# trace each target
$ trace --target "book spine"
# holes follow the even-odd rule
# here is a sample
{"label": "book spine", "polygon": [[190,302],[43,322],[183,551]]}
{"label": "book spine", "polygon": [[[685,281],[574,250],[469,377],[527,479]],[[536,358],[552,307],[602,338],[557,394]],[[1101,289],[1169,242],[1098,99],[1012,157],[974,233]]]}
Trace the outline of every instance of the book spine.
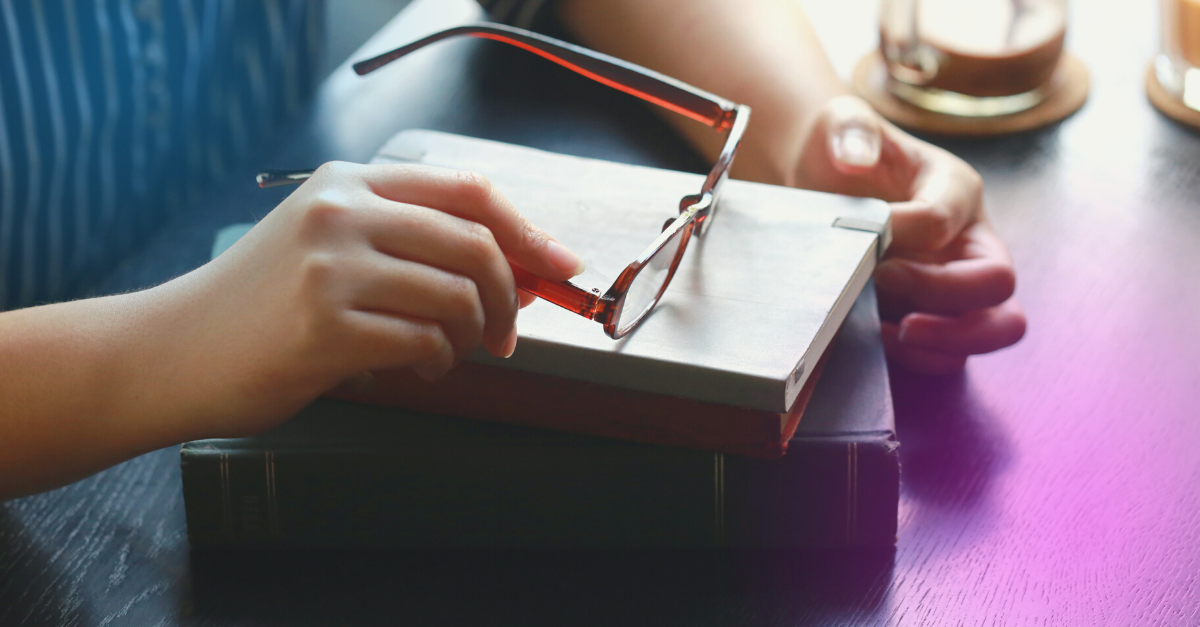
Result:
{"label": "book spine", "polygon": [[874,435],[804,439],[799,437],[790,442],[788,454],[781,459],[770,461],[728,457],[725,484],[726,533],[729,546],[766,548],[887,547],[895,545],[899,494],[899,467],[898,444],[889,432]]}
{"label": "book spine", "polygon": [[183,489],[189,537],[195,546],[216,542],[229,545],[271,544],[281,537],[275,488],[279,483],[275,474],[274,452],[267,450],[251,451],[217,448],[207,444],[199,450],[185,451],[181,456]]}
{"label": "book spine", "polygon": [[876,439],[793,441],[790,455],[771,461],[690,450],[579,438],[575,444],[462,447],[430,446],[359,448],[246,449],[185,446],[182,456],[183,482],[190,540],[194,548],[682,548],[730,546],[782,548],[894,546],[899,467],[893,439],[882,434]]}

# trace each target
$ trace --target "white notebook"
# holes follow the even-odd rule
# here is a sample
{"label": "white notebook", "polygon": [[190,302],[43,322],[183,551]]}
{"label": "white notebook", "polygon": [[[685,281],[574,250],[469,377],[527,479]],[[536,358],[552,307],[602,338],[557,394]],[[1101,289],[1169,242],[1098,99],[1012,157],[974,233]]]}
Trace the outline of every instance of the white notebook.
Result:
{"label": "white notebook", "polygon": [[[715,219],[703,238],[692,239],[675,277],[654,312],[630,336],[614,342],[597,323],[539,299],[518,316],[519,342],[513,357],[499,360],[481,350],[470,356],[471,361],[716,403],[786,413],[834,336],[890,240],[890,210],[885,202],[728,180]],[[496,142],[424,130],[397,133],[378,153],[375,163],[402,162],[474,170],[484,174],[526,217],[583,257],[589,270],[572,281],[585,289],[607,290],[619,273],[655,239],[665,219],[677,215],[680,198],[700,190],[701,175],[574,157]],[[223,251],[238,235],[233,228],[217,246]]]}

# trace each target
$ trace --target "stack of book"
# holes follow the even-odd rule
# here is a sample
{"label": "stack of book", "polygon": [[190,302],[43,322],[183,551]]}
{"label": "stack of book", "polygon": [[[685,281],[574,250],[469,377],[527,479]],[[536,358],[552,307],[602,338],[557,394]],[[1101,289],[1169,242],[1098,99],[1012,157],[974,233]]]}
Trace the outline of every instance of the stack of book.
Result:
{"label": "stack of book", "polygon": [[[704,239],[694,242],[658,309],[630,337],[613,342],[593,323],[541,301],[521,312],[518,351],[507,361],[478,354],[432,385],[404,371],[375,373],[370,385],[344,386],[272,432],[249,438],[197,441],[182,447],[183,484],[190,539],[194,548],[277,547],[763,547],[886,546],[895,543],[899,472],[893,417],[870,273],[887,243],[890,216],[884,203],[729,180],[719,212]],[[644,247],[699,180],[696,175],[584,159],[428,131],[408,131],[392,139],[377,156],[379,162],[413,162],[481,171],[531,219],[585,257],[590,271],[577,280],[586,287],[606,285]],[[223,231],[213,251],[217,255],[248,227]]]}

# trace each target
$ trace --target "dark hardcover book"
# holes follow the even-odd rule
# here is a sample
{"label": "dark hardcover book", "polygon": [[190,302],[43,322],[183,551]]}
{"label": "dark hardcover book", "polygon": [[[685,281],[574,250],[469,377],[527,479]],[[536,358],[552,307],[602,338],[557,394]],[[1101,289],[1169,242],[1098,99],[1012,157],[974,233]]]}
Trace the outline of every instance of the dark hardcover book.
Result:
{"label": "dark hardcover book", "polygon": [[895,541],[899,473],[893,414],[873,289],[867,288],[852,308],[785,457],[769,460],[592,437],[527,427],[436,416],[324,399],[313,404],[287,424],[257,437],[193,442],[182,446],[181,462],[189,535],[193,548],[252,548],[383,547],[399,548],[688,547],[766,547],[891,546]]}

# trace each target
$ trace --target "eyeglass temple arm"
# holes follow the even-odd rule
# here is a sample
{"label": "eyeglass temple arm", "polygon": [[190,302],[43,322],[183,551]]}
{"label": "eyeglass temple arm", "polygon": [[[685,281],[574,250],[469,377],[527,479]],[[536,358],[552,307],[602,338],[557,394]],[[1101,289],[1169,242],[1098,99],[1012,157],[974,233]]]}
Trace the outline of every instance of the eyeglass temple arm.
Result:
{"label": "eyeglass temple arm", "polygon": [[511,266],[516,284],[518,288],[589,319],[607,323],[611,313],[611,303],[603,300],[596,294],[583,289],[567,281],[559,282],[543,278],[517,266]]}
{"label": "eyeglass temple arm", "polygon": [[256,181],[259,187],[264,189],[289,185],[297,185],[302,183],[313,175],[314,170],[270,170],[257,173],[256,177]]}
{"label": "eyeglass temple arm", "polygon": [[497,24],[478,24],[452,28],[432,34],[414,42],[377,56],[354,64],[353,69],[360,75],[364,75],[425,46],[446,39],[462,36],[489,39],[518,47],[538,55],[586,77],[703,123],[719,130],[726,130],[732,123],[734,104],[682,82],[628,62],[532,32]]}

